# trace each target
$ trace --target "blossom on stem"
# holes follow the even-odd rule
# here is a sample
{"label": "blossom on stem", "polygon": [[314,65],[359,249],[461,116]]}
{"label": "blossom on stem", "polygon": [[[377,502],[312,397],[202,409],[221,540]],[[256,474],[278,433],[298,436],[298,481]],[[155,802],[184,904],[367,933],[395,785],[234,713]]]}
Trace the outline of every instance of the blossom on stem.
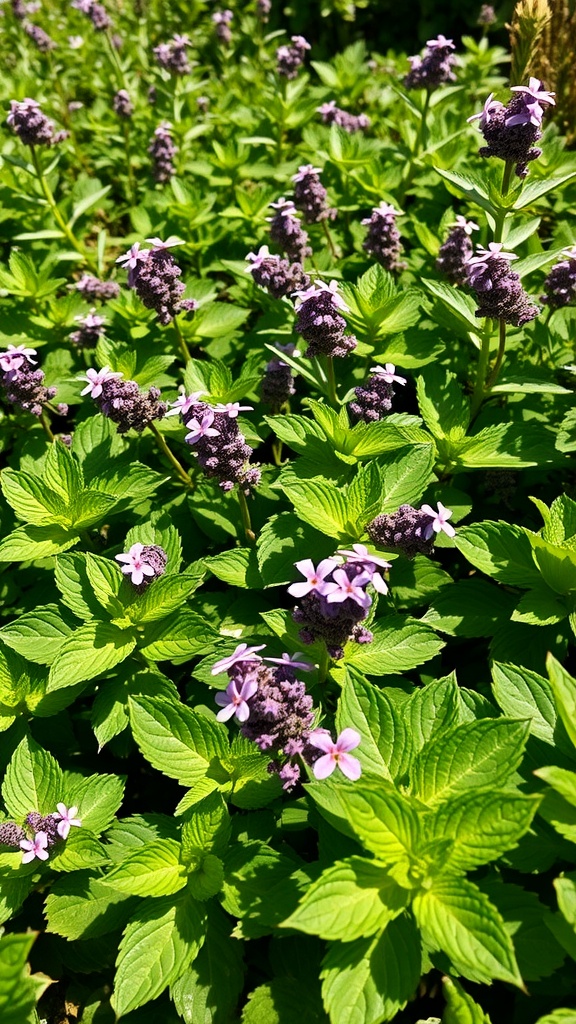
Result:
{"label": "blossom on stem", "polygon": [[349,599],[353,601],[362,608],[369,608],[373,602],[364,589],[365,584],[372,581],[369,573],[363,572],[351,580],[343,569],[335,569],[332,574],[333,582],[327,583],[323,592],[326,597],[328,604],[339,603]]}
{"label": "blossom on stem", "polygon": [[551,268],[544,282],[544,292],[540,297],[540,301],[546,304],[553,310],[570,304],[576,296],[576,246],[572,246],[562,253],[562,259]]}
{"label": "blossom on stem", "polygon": [[496,319],[519,328],[536,317],[540,311],[523,289],[519,275],[512,271],[509,264],[517,257],[513,254],[502,251],[502,243],[490,243],[488,249],[478,247],[477,255],[468,260],[468,282],[477,294],[478,306],[475,316]]}
{"label": "blossom on stem", "polygon": [[303,36],[291,36],[291,45],[284,45],[278,48],[276,52],[277,68],[277,73],[281,76],[289,80],[296,78],[299,70],[303,63],[305,58],[306,52],[312,48]]}
{"label": "blossom on stem", "polygon": [[327,594],[329,585],[326,581],[326,577],[335,569],[338,563],[334,558],[328,558],[321,561],[316,569],[311,559],[306,559],[295,563],[296,568],[305,578],[305,582],[298,582],[293,584],[288,587],[288,593],[297,598],[299,598],[315,590],[319,594]]}
{"label": "blossom on stem", "polygon": [[25,362],[32,365],[37,365],[37,361],[31,357],[37,355],[37,351],[32,348],[27,348],[24,344],[17,346],[9,344],[6,351],[0,353],[0,366],[4,373],[8,373],[14,370],[20,369]]}
{"label": "blossom on stem", "polygon": [[94,400],[102,394],[103,386],[105,382],[121,378],[124,375],[120,372],[111,371],[108,366],[105,366],[98,371],[92,368],[87,369],[86,374],[78,379],[88,381],[87,386],[81,392],[81,396],[90,395]]}
{"label": "blossom on stem", "polygon": [[489,157],[493,156],[515,165],[516,175],[523,179],[528,173],[527,164],[541,155],[541,149],[534,145],[541,138],[544,107],[555,103],[554,94],[542,89],[540,80],[531,77],[528,86],[515,86],[511,91],[515,93],[506,105],[494,100],[492,94],[488,97],[481,112],[468,118],[469,123],[477,119],[487,145],[478,150],[481,156]]}
{"label": "blossom on stem", "polygon": [[453,41],[440,34],[436,39],[428,40],[423,54],[409,57],[411,69],[404,79],[404,86],[408,89],[426,88],[432,90],[443,84],[456,79],[453,69],[458,60],[454,55],[455,47]]}
{"label": "blossom on stem", "polygon": [[402,249],[399,232],[396,223],[396,217],[401,214],[393,205],[382,202],[376,207],[372,208],[371,217],[362,219],[361,224],[368,227],[367,235],[363,244],[365,251],[390,272],[402,269],[405,265],[399,259]]}
{"label": "blossom on stem", "polygon": [[22,858],[22,864],[30,863],[36,858],[43,861],[48,860],[49,856],[47,849],[48,843],[48,837],[45,832],[39,831],[35,835],[33,840],[24,839],[20,841],[20,847],[24,852]]}
{"label": "blossom on stem", "polygon": [[333,124],[350,134],[367,129],[370,125],[370,118],[365,114],[355,115],[346,110],[337,107],[335,99],[323,104],[317,108],[317,113],[321,113],[322,123],[329,125]]}
{"label": "blossom on stem", "polygon": [[219,674],[245,662],[261,662],[262,658],[257,652],[265,648],[266,645],[262,645],[250,647],[245,643],[241,643],[236,648],[232,654],[216,662],[211,669],[211,674],[215,675]]}
{"label": "blossom on stem", "polygon": [[201,420],[194,418],[189,421],[186,425],[190,433],[186,435],[185,441],[190,444],[195,444],[203,437],[215,437],[220,435],[220,431],[212,426],[214,422],[214,412],[210,410],[204,413]]}
{"label": "blossom on stem", "polygon": [[223,708],[216,716],[218,721],[224,722],[233,717],[237,718],[239,722],[246,722],[250,714],[250,709],[247,700],[254,696],[258,688],[256,680],[246,680],[239,684],[237,680],[232,680],[223,693],[218,693],[215,697],[215,702]]}
{"label": "blossom on stem", "polygon": [[476,222],[468,221],[463,216],[458,215],[447,237],[440,248],[436,264],[437,269],[441,270],[452,283],[462,285],[467,283],[468,276],[467,274],[468,262],[473,255],[474,250],[470,238],[473,231],[480,229]]}
{"label": "blossom on stem", "polygon": [[431,517],[432,521],[425,528],[424,539],[430,539],[434,533],[444,532],[450,538],[454,537],[456,532],[454,528],[448,521],[452,516],[453,512],[445,507],[440,501],[436,511],[429,504],[423,504],[420,511]]}
{"label": "blossom on stem", "polygon": [[58,822],[57,829],[58,834],[63,840],[67,839],[71,827],[81,827],[82,821],[76,817],[78,810],[78,806],[73,806],[68,809],[64,803],[57,803],[57,812],[53,812],[53,818]]}
{"label": "blossom on stem", "polygon": [[305,658],[302,652],[296,652],[292,655],[284,652],[280,658],[265,657],[263,660],[266,662],[292,668],[308,671],[312,670],[314,666],[307,660]]}
{"label": "blossom on stem", "polygon": [[143,557],[144,544],[139,543],[134,543],[127,552],[116,555],[115,559],[122,563],[126,563],[121,566],[121,570],[125,575],[130,575],[132,583],[137,586],[142,584],[145,576],[150,577],[155,576],[155,570]]}
{"label": "blossom on stem", "polygon": [[351,728],[345,728],[335,742],[327,731],[323,729],[314,730],[309,737],[309,742],[323,752],[323,756],[316,760],[313,766],[313,772],[316,779],[322,780],[330,776],[334,771],[338,767],[349,780],[355,781],[360,777],[362,769],[359,760],[348,752],[357,748],[361,741],[361,736],[357,731]]}

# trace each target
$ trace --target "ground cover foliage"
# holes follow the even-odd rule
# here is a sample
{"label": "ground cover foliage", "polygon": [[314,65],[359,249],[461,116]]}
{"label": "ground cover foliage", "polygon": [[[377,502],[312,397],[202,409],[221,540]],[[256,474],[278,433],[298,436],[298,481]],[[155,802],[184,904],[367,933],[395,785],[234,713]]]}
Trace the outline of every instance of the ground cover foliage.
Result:
{"label": "ground cover foliage", "polygon": [[[204,4],[14,3],[2,7],[1,269],[0,731],[0,1016],[2,1024],[148,1022],[275,1024],[409,1024],[574,1024],[576,940],[576,543],[574,374],[576,159],[563,134],[570,84],[537,79],[552,6],[527,0],[515,12],[512,53],[490,42],[491,11],[484,8],[474,36],[431,40],[418,58],[375,54],[362,38],[330,55],[319,37],[302,38],[266,0],[225,9]],[[352,7],[329,6],[345,37]]]}

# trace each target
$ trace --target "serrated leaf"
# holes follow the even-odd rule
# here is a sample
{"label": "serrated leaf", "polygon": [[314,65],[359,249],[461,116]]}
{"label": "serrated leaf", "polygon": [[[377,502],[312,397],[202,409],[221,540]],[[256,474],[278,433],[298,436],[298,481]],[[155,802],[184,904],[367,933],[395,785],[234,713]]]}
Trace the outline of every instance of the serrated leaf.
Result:
{"label": "serrated leaf", "polygon": [[0,639],[8,646],[32,662],[45,665],[52,664],[66,639],[72,632],[71,618],[57,604],[51,604],[26,613],[0,629]]}
{"label": "serrated leaf", "polygon": [[7,767],[2,787],[2,796],[9,815],[19,821],[23,820],[30,811],[38,811],[41,815],[46,815],[56,810],[56,806],[62,797],[63,777],[61,769],[52,755],[41,747],[29,736],[25,736],[17,747]]}
{"label": "serrated leaf", "polygon": [[377,620],[372,624],[373,641],[366,645],[347,643],[345,650],[345,659],[346,663],[368,674],[382,675],[407,671],[431,659],[441,650],[444,645],[431,628],[406,616],[390,615]]}
{"label": "serrated leaf", "polygon": [[139,848],[132,853],[120,864],[105,876],[105,881],[115,890],[131,895],[143,897],[155,897],[174,894],[186,885],[186,868],[179,860],[180,844],[172,839],[158,839]]}
{"label": "serrated leaf", "polygon": [[496,522],[487,521],[473,526],[460,528],[454,541],[455,545],[474,566],[500,582],[523,587],[538,587],[541,578],[533,559],[530,543],[526,534],[520,527],[500,521]]}
{"label": "serrated leaf", "polygon": [[165,618],[182,606],[203,581],[205,572],[204,566],[201,562],[200,565],[185,573],[165,575],[153,581],[137,599],[126,607],[126,613],[132,621],[139,624],[157,621]]}
{"label": "serrated leaf", "polygon": [[160,661],[176,659],[183,662],[197,655],[210,653],[221,638],[214,628],[202,617],[187,609],[181,609],[168,618],[157,623],[151,623],[146,626],[140,641],[140,649],[145,657],[153,661]]}
{"label": "serrated leaf", "polygon": [[105,935],[125,925],[127,919],[134,910],[135,901],[124,893],[114,890],[101,879],[93,876],[87,871],[78,871],[71,875],[57,879],[53,885],[45,903],[45,909],[48,922],[48,931],[72,940],[80,938],[87,939]]}
{"label": "serrated leaf", "polygon": [[394,777],[410,743],[410,736],[405,717],[398,712],[394,703],[388,696],[386,689],[380,689],[360,677],[355,676],[344,683],[338,706],[336,722],[339,732],[352,724],[361,737],[361,742],[355,753],[361,763],[363,770],[390,780]]}
{"label": "serrated leaf", "polygon": [[135,647],[136,639],[131,631],[120,629],[112,624],[101,622],[92,622],[81,626],[68,637],[60,649],[58,659],[51,668],[47,688],[47,693],[95,678],[125,659]]}
{"label": "serrated leaf", "polygon": [[443,991],[446,1002],[446,1007],[443,1017],[443,1024],[491,1024],[490,1018],[458,982],[451,978],[443,977]]}
{"label": "serrated leaf", "polygon": [[77,533],[56,525],[37,526],[33,525],[27,525],[18,528],[0,542],[0,562],[20,562],[49,557],[67,550],[78,542]]}
{"label": "serrated leaf", "polygon": [[550,683],[556,704],[556,708],[572,744],[576,747],[576,681],[563,667],[552,654],[549,654],[546,662]]}
{"label": "serrated leaf", "polygon": [[436,813],[429,826],[431,836],[454,839],[454,845],[446,856],[446,864],[450,870],[465,872],[496,859],[502,854],[515,847],[529,828],[540,801],[539,797],[488,790],[462,794],[458,797],[449,799]]}
{"label": "serrated leaf", "polygon": [[162,773],[176,779],[183,785],[193,787],[204,778],[213,765],[217,767],[219,758],[225,758],[228,752],[227,732],[220,724],[209,718],[198,714],[184,704],[174,704],[164,699],[140,697],[130,699],[130,716],[134,737],[146,759]]}

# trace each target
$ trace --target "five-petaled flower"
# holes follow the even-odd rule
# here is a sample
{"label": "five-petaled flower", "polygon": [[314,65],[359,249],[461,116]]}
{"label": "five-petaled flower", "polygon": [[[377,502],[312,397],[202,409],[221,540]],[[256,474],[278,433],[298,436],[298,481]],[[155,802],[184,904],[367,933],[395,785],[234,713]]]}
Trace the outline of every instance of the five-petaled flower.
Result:
{"label": "five-petaled flower", "polygon": [[57,812],[53,813],[52,817],[58,821],[57,830],[60,837],[65,840],[68,836],[71,826],[80,827],[82,823],[80,819],[75,817],[78,812],[78,806],[73,806],[68,809],[64,803],[57,803]]}
{"label": "five-petaled flower", "polygon": [[328,603],[338,603],[350,599],[363,608],[370,607],[372,600],[363,588],[368,583],[372,581],[372,574],[364,571],[351,580],[343,569],[336,569],[333,573],[333,583],[327,583],[324,592]]}
{"label": "five-petaled flower", "polygon": [[262,645],[250,647],[245,643],[241,643],[236,648],[232,654],[220,660],[214,664],[211,670],[211,675],[216,675],[228,670],[237,664],[247,661],[254,661],[259,662],[263,660],[257,652],[265,648],[266,644]]}
{"label": "five-petaled flower", "polygon": [[241,722],[246,722],[250,714],[250,709],[247,701],[257,693],[258,685],[257,680],[245,680],[239,686],[237,680],[232,680],[224,692],[218,693],[215,697],[216,703],[223,708],[216,716],[217,720],[224,722],[235,716]]}
{"label": "five-petaled flower", "polygon": [[333,305],[338,309],[346,312],[350,309],[338,293],[338,283],[335,279],[328,283],[321,281],[317,281],[305,290],[298,290],[293,293],[296,298],[295,305],[297,309],[309,299],[317,295],[322,292],[329,292]]}
{"label": "five-petaled flower", "polygon": [[425,527],[424,534],[424,538],[428,540],[436,533],[444,532],[447,536],[451,538],[455,536],[455,530],[453,526],[447,522],[453,515],[453,511],[445,508],[441,502],[438,502],[438,508],[436,512],[431,506],[426,504],[422,506],[420,511],[431,517],[432,522]]}
{"label": "five-petaled flower", "polygon": [[203,414],[201,421],[193,417],[186,425],[190,433],[185,436],[185,441],[191,444],[195,443],[205,436],[210,437],[214,437],[219,436],[220,431],[212,426],[214,419],[214,413],[211,409]]}
{"label": "five-petaled flower", "polygon": [[166,412],[165,417],[180,415],[185,416],[193,405],[200,401],[205,392],[200,391],[198,392],[194,392],[190,395],[180,394],[176,400],[172,402],[170,410]]}
{"label": "five-petaled flower", "polygon": [[358,543],[354,543],[351,550],[338,550],[337,555],[344,557],[348,563],[354,563],[362,565],[367,573],[371,576],[371,582],[377,592],[386,595],[388,592],[388,586],[381,573],[376,571],[376,566],[388,571],[391,567],[391,563],[379,556],[370,554],[365,545]]}
{"label": "five-petaled flower", "polygon": [[391,384],[395,382],[404,385],[407,383],[407,379],[395,374],[396,366],[391,363],[387,363],[383,366],[375,366],[370,368],[370,372],[382,377],[386,383]]}
{"label": "five-petaled flower", "polygon": [[311,671],[314,667],[310,662],[306,660],[302,652],[296,652],[292,655],[284,652],[280,658],[265,657],[263,660],[269,663],[277,664],[284,667],[299,669],[305,671]]}
{"label": "five-petaled flower", "polygon": [[150,243],[153,247],[152,251],[159,251],[168,249],[177,246],[179,246],[186,243],[184,241],[176,236],[169,236],[169,238],[165,241],[157,237],[146,238],[146,242]]}
{"label": "five-petaled flower", "polygon": [[38,361],[32,358],[38,353],[32,348],[28,348],[24,345],[16,346],[9,344],[6,352],[0,353],[0,367],[5,372],[10,372],[19,369],[25,361],[35,366]]}
{"label": "five-petaled flower", "polygon": [[362,769],[358,759],[350,755],[349,751],[355,749],[361,743],[361,736],[357,731],[351,728],[345,728],[335,742],[327,730],[321,729],[314,730],[309,737],[309,742],[316,747],[324,752],[322,756],[316,760],[313,766],[313,773],[317,780],[328,778],[337,766],[348,779],[355,781],[360,777]]}
{"label": "five-petaled flower", "polygon": [[247,411],[253,411],[253,407],[247,406],[241,406],[239,402],[229,402],[225,404],[219,404],[215,406],[215,411],[225,413],[231,418],[236,418],[240,412]]}
{"label": "five-petaled flower", "polygon": [[141,556],[144,545],[141,543],[136,543],[131,546],[128,552],[119,554],[115,556],[116,560],[125,564],[121,566],[122,573],[131,575],[131,582],[137,586],[141,585],[145,576],[155,576],[155,571],[152,565],[143,560]]}
{"label": "five-petaled flower", "polygon": [[530,124],[537,126],[541,125],[544,112],[542,105],[555,105],[555,93],[544,90],[539,79],[530,77],[528,86],[519,86],[511,87],[511,91],[520,93],[525,108],[517,113],[506,118],[506,126],[510,127],[515,125]]}
{"label": "five-petaled flower", "polygon": [[327,583],[325,578],[334,570],[338,563],[334,558],[329,558],[321,561],[316,569],[311,559],[305,559],[294,564],[298,570],[305,578],[305,582],[297,582],[288,587],[288,593],[297,598],[301,598],[312,591],[316,591],[320,595],[327,593],[327,588],[331,585]]}
{"label": "five-petaled flower", "polygon": [[48,860],[49,855],[47,850],[48,842],[48,835],[44,832],[39,830],[35,835],[33,840],[24,839],[20,841],[20,847],[24,852],[22,858],[22,863],[25,864],[32,862],[35,858],[44,861]]}
{"label": "five-petaled flower", "polygon": [[479,120],[479,127],[482,129],[490,123],[493,114],[497,111],[503,109],[503,104],[493,99],[494,94],[491,93],[485,102],[482,111],[467,118],[467,122],[470,123],[475,120]]}
{"label": "five-petaled flower", "polygon": [[145,260],[149,257],[151,250],[149,249],[141,249],[138,241],[131,246],[127,253],[126,253],[117,258],[115,262],[123,265],[124,269],[135,269],[138,263]]}
{"label": "five-petaled flower", "polygon": [[107,381],[120,378],[124,375],[120,372],[111,371],[109,367],[107,365],[98,371],[92,368],[87,369],[85,376],[79,378],[79,380],[84,380],[88,381],[88,386],[81,391],[81,396],[89,394],[94,399],[98,398],[102,392],[102,385]]}

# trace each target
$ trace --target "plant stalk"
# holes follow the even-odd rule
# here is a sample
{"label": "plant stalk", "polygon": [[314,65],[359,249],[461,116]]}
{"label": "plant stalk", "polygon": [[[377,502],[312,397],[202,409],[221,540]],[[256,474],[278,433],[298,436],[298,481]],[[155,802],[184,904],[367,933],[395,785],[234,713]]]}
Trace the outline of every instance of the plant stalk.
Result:
{"label": "plant stalk", "polygon": [[193,480],[171,451],[168,446],[164,438],[154,423],[150,422],[148,425],[153,433],[156,439],[158,445],[161,450],[173,467],[180,480],[190,489],[193,487]]}
{"label": "plant stalk", "polygon": [[191,353],[185,340],[179,323],[178,322],[177,317],[174,317],[173,324],[177,339],[179,348],[185,363],[186,364],[191,358]]}
{"label": "plant stalk", "polygon": [[96,265],[87,254],[82,244],[78,241],[61,214],[49,185],[44,175],[36,149],[34,145],[30,145],[31,156],[33,165],[44,196],[53,216],[69,243],[74,248],[93,271],[97,272]]}
{"label": "plant stalk", "polygon": [[256,542],[256,536],[252,528],[251,519],[246,497],[239,484],[237,491],[242,521],[246,540],[251,546]]}
{"label": "plant stalk", "polygon": [[504,359],[506,339],[506,321],[501,319],[499,322],[499,345],[496,360],[492,369],[486,382],[486,390],[490,390],[496,382]]}

